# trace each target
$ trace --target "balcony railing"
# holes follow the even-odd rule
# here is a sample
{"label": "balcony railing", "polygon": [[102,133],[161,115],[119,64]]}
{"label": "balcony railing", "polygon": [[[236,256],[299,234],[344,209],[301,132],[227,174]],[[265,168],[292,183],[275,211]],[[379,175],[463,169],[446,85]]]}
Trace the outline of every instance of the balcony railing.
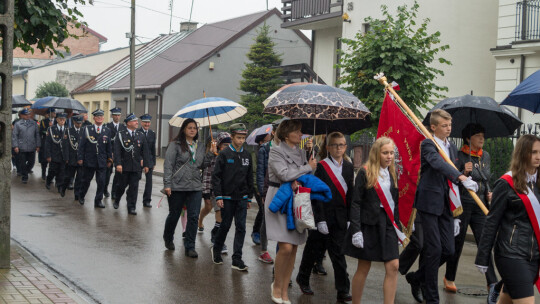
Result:
{"label": "balcony railing", "polygon": [[283,27],[298,25],[310,22],[318,21],[336,17],[341,17],[343,10],[343,0],[282,0],[283,5],[282,10],[283,14],[282,18],[284,22]]}
{"label": "balcony railing", "polygon": [[303,63],[303,64],[288,65],[282,66],[277,67],[283,71],[281,77],[284,81],[286,85],[287,84],[298,82],[308,82],[313,83],[326,84],[307,64]]}
{"label": "balcony railing", "polygon": [[516,6],[516,27],[515,40],[518,41],[536,40],[540,40],[540,0],[524,0],[517,3]]}

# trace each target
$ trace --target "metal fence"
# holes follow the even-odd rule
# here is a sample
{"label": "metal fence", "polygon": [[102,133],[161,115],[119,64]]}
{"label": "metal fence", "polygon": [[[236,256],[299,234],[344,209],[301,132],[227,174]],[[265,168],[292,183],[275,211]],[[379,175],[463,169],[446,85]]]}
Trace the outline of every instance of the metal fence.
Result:
{"label": "metal fence", "polygon": [[516,41],[531,40],[540,40],[540,0],[525,0],[516,3],[516,26],[515,39]]}

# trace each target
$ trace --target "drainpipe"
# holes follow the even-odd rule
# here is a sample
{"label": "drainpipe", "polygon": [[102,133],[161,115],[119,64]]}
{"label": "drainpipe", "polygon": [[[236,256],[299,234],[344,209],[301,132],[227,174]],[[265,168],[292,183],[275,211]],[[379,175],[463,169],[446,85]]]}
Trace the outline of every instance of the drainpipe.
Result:
{"label": "drainpipe", "polygon": [[159,146],[158,152],[158,156],[162,156],[162,144],[161,146],[162,140],[162,127],[163,107],[163,95],[161,91],[157,91],[157,94],[159,98],[158,103],[159,101],[159,113],[158,118],[159,116],[158,131],[158,148]]}
{"label": "drainpipe", "polygon": [[[520,64],[519,79],[519,83],[520,83],[524,80],[525,62],[525,55],[521,54],[523,55],[520,55]],[[521,121],[522,117],[522,108],[518,108],[518,117]]]}
{"label": "drainpipe", "polygon": [[26,78],[28,74],[28,70],[27,70],[22,73],[22,78],[24,82],[24,92],[23,94],[26,99],[27,97],[27,78]]}

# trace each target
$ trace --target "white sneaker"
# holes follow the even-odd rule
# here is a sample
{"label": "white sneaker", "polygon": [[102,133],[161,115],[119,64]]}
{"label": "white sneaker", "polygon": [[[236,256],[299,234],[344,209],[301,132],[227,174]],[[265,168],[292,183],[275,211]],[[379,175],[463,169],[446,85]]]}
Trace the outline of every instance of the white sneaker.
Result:
{"label": "white sneaker", "polygon": [[227,254],[228,253],[228,249],[226,245],[224,244],[221,251],[222,254]]}

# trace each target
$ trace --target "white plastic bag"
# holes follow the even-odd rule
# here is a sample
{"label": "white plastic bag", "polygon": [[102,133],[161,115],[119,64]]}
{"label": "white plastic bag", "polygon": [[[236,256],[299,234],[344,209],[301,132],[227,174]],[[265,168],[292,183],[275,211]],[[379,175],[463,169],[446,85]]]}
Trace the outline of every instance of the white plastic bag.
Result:
{"label": "white plastic bag", "polygon": [[294,212],[295,224],[296,230],[301,233],[303,233],[305,229],[316,229],[311,203],[310,195],[311,189],[303,187],[299,187],[294,196],[293,208]]}

